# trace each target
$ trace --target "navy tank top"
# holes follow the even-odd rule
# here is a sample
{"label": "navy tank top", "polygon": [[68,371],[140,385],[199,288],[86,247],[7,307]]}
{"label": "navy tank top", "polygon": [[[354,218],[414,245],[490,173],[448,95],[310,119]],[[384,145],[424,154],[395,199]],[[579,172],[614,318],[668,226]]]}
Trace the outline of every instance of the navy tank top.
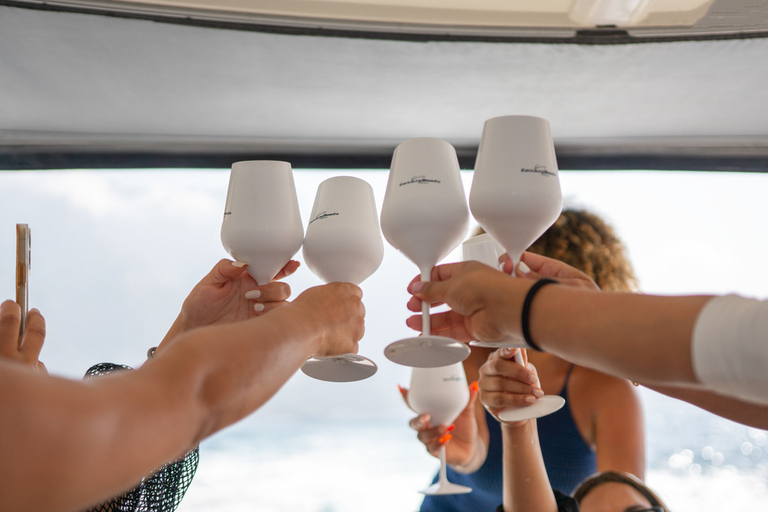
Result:
{"label": "navy tank top", "polygon": [[[536,420],[543,458],[552,487],[570,495],[582,480],[596,472],[597,468],[595,453],[582,437],[575,423],[569,406],[567,390],[568,383],[573,366],[568,371],[563,388],[559,394],[567,401],[559,411]],[[484,463],[476,472],[469,474],[458,473],[449,466],[446,471],[449,481],[474,488],[471,493],[456,495],[426,496],[420,508],[421,512],[494,512],[503,499],[502,474],[502,441],[500,423],[486,411],[486,419],[489,431],[489,441],[488,454]],[[437,481],[437,474],[432,482]]]}

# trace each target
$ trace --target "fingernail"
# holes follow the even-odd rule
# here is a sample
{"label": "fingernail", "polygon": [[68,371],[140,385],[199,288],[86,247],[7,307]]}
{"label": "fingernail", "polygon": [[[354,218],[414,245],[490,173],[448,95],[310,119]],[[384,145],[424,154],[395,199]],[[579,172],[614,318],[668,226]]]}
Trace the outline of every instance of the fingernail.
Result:
{"label": "fingernail", "polygon": [[538,384],[538,379],[536,375],[532,373],[531,373],[529,377],[529,382],[533,384]]}
{"label": "fingernail", "polygon": [[412,283],[411,289],[411,293],[415,294],[420,292],[423,288],[423,282],[419,281]]}
{"label": "fingernail", "polygon": [[451,434],[447,434],[443,436],[441,436],[438,440],[439,444],[441,444],[441,445],[446,443],[452,438]]}
{"label": "fingernail", "polygon": [[530,403],[534,403],[536,400],[536,398],[532,396],[526,396],[524,399],[525,402]]}
{"label": "fingernail", "polygon": [[518,266],[519,271],[522,273],[526,274],[531,272],[531,270],[525,263],[521,261]]}
{"label": "fingernail", "polygon": [[534,389],[533,391],[533,395],[538,398],[540,398],[544,396],[544,392],[540,389]]}
{"label": "fingernail", "polygon": [[232,264],[232,266],[239,268],[245,267],[247,264],[247,263],[239,261],[233,261]]}
{"label": "fingernail", "polygon": [[447,428],[445,432],[446,433],[453,431],[455,428],[455,424],[453,424]]}
{"label": "fingernail", "polygon": [[245,295],[244,295],[246,299],[255,299],[260,298],[262,294],[261,290],[255,289],[257,290],[251,290],[245,293]]}
{"label": "fingernail", "polygon": [[253,307],[254,311],[259,312],[264,311],[265,307],[265,305],[261,303],[255,303]]}
{"label": "fingernail", "polygon": [[471,383],[470,388],[473,391],[477,391],[479,390],[479,386],[477,381],[475,381]]}

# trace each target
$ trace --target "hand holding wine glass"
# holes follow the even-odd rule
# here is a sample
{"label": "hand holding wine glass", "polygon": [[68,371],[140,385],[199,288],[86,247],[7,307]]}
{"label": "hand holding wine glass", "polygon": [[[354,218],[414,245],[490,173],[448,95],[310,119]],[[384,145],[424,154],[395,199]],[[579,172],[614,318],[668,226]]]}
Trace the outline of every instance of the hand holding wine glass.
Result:
{"label": "hand holding wine glass", "polygon": [[[410,387],[407,397],[408,404],[411,409],[420,414],[429,414],[431,425],[450,425],[468,405],[470,395],[462,363],[456,363],[448,366],[432,368],[425,368],[413,367]],[[446,447],[444,443],[440,446],[439,456],[441,464],[439,474],[438,482],[419,492],[428,495],[463,494],[473,491],[470,487],[454,484],[448,481],[446,469]]]}
{"label": "hand holding wine glass", "polygon": [[[446,141],[430,138],[416,138],[401,143],[394,152],[385,196],[381,214],[381,227],[387,241],[418,266],[423,280],[428,281],[433,267],[461,243],[468,229],[469,215],[455,149]],[[469,355],[469,348],[453,339],[430,335],[429,304],[424,303],[422,336],[396,341],[385,349],[385,356],[396,363],[414,367],[439,367],[462,361]]]}
{"label": "hand holding wine glass", "polygon": [[[346,176],[340,176],[324,180],[318,188],[303,246],[303,257],[308,267],[325,282],[348,282],[358,285],[377,270],[383,258],[383,245],[373,191],[370,185],[362,179]],[[375,374],[377,370],[376,364],[368,358],[353,354],[331,357],[312,357],[302,367],[302,371],[309,376],[320,380],[336,382],[347,382],[365,379]]]}

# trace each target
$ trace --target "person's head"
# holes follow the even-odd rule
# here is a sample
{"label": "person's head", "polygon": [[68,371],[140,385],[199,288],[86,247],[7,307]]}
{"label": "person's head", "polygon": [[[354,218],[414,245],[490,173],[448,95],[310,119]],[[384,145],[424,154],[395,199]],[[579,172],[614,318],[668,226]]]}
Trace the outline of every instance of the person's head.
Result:
{"label": "person's head", "polygon": [[605,471],[591,476],[578,485],[573,496],[579,504],[580,512],[669,512],[668,508],[658,496],[640,480],[632,474],[612,471]]}
{"label": "person's head", "polygon": [[564,262],[587,274],[602,290],[613,291],[637,291],[637,283],[632,266],[627,256],[625,247],[609,225],[596,215],[584,210],[565,209],[554,224],[537,240],[532,244],[528,251]]}

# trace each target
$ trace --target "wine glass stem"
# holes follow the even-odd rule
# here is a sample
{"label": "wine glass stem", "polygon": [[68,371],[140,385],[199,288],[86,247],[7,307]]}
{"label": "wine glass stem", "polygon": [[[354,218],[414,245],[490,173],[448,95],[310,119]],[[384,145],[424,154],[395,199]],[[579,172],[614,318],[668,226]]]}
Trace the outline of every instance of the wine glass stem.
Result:
{"label": "wine glass stem", "polygon": [[[422,303],[422,334],[425,336],[430,336],[431,334],[430,308],[430,304],[424,300]],[[426,270],[422,269],[421,272],[421,282],[429,282],[430,280],[431,268]]]}
{"label": "wine glass stem", "polygon": [[446,452],[446,446],[442,445],[439,452],[440,460],[439,481],[442,483],[447,482],[447,475]]}

